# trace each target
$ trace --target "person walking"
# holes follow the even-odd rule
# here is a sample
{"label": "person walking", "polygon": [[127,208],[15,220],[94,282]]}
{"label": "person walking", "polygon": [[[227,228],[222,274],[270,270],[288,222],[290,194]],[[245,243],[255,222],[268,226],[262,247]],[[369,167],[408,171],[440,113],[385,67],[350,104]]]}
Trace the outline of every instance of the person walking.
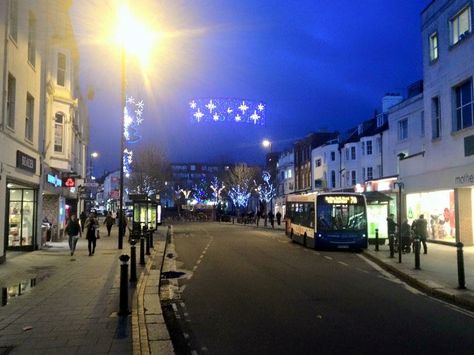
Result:
{"label": "person walking", "polygon": [[414,230],[415,236],[418,236],[423,246],[424,254],[427,254],[427,244],[426,242],[428,234],[427,227],[428,223],[423,214],[421,214],[418,219],[413,222],[412,229]]}
{"label": "person walking", "polygon": [[394,220],[394,214],[392,213],[388,216],[387,221],[387,228],[389,240],[390,243],[390,241],[394,242],[395,235],[397,226],[397,224]]}
{"label": "person walking", "polygon": [[94,213],[91,213],[86,221],[85,226],[86,224],[86,237],[88,241],[88,246],[89,256],[90,256],[94,255],[96,244],[97,236],[96,231],[98,228],[98,222]]}
{"label": "person walking", "polygon": [[112,226],[115,224],[115,221],[113,217],[111,212],[108,212],[108,213],[104,221],[105,226],[106,225],[108,236],[110,236]]}
{"label": "person walking", "polygon": [[282,215],[280,211],[277,211],[276,216],[277,221],[277,225],[280,226],[281,222],[281,219]]}
{"label": "person walking", "polygon": [[85,224],[87,217],[87,216],[84,210],[81,213],[79,219],[80,217],[81,230],[84,231]]}
{"label": "person walking", "polygon": [[272,211],[270,210],[268,214],[268,216],[272,229],[274,229],[274,215]]}
{"label": "person walking", "polygon": [[77,242],[80,237],[82,237],[82,232],[81,227],[77,218],[75,214],[72,214],[66,226],[65,231],[67,233],[70,250],[70,255],[73,256],[75,251]]}

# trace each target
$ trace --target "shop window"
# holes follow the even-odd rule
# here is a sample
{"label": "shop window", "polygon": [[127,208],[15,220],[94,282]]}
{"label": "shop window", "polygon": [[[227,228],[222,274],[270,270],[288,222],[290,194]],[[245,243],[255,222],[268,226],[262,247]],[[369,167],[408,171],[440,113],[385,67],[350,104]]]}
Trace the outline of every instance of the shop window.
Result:
{"label": "shop window", "polygon": [[8,199],[9,203],[8,210],[8,247],[32,247],[34,239],[36,212],[36,191],[32,189],[14,188],[8,188]]}

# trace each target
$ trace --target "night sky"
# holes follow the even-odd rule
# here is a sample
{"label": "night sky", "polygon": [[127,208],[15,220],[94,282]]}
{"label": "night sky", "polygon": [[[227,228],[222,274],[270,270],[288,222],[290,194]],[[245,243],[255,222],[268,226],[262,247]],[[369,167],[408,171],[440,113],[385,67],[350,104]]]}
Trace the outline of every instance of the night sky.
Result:
{"label": "night sky", "polygon": [[[140,127],[141,141],[135,144],[159,143],[173,162],[244,162],[263,164],[265,151],[260,144],[264,137],[273,141],[273,151],[285,149],[295,140],[311,132],[323,129],[343,131],[372,116],[375,109],[380,111],[383,94],[396,91],[406,96],[406,86],[422,78],[420,14],[430,0],[318,0],[267,0],[170,0],[152,1],[131,1],[137,12],[147,7],[146,15],[160,30],[171,34],[159,42],[162,46],[151,60],[151,68],[144,76],[132,59],[127,66],[127,94],[144,100],[143,123]],[[71,14],[81,57],[81,83],[83,92],[92,87],[96,96],[88,103],[91,125],[90,150],[99,152],[100,156],[94,163],[95,173],[99,175],[104,171],[118,169],[120,161],[120,72],[118,49],[98,40],[99,26],[109,26],[97,16],[108,17],[113,11],[113,1],[75,0]],[[189,112],[189,101],[199,98],[232,98],[266,102],[266,126],[220,122],[193,125]]]}

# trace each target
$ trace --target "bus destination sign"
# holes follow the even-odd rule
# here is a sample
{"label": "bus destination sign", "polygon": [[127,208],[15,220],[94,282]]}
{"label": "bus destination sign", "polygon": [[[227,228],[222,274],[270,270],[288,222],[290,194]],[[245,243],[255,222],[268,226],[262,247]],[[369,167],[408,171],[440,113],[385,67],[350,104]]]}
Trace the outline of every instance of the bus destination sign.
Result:
{"label": "bus destination sign", "polygon": [[357,198],[356,196],[346,196],[342,195],[338,196],[337,195],[333,195],[331,196],[325,196],[324,198],[326,203],[331,204],[356,204],[358,203]]}

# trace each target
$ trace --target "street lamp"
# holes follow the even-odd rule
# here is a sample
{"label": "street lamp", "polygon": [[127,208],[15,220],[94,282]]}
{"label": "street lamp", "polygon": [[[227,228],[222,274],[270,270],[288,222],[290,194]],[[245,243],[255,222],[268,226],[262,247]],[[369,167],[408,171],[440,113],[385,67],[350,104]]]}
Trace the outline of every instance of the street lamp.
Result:
{"label": "street lamp", "polygon": [[[262,142],[262,146],[266,149],[268,149],[270,154],[272,153],[272,142],[268,139],[263,139]],[[272,158],[271,155],[266,158],[265,161],[266,168],[267,168],[270,170],[271,176],[275,176],[275,172],[271,168],[270,163]],[[272,200],[273,202],[273,197],[271,197],[270,200],[270,210],[273,214],[273,207]],[[267,182],[270,184],[270,181]]]}
{"label": "street lamp", "polygon": [[117,24],[116,39],[117,43],[120,47],[121,65],[121,129],[120,152],[120,160],[119,215],[119,228],[118,249],[123,249],[123,239],[125,231],[124,208],[124,171],[125,127],[126,84],[126,71],[127,53],[133,55],[138,59],[142,66],[146,65],[150,56],[154,43],[157,38],[157,33],[146,27],[144,23],[132,15],[129,8],[124,4],[118,8],[117,17]]}
{"label": "street lamp", "polygon": [[269,148],[270,153],[272,149],[272,144],[270,140],[266,139],[265,138],[262,142],[262,146],[265,148]]}

